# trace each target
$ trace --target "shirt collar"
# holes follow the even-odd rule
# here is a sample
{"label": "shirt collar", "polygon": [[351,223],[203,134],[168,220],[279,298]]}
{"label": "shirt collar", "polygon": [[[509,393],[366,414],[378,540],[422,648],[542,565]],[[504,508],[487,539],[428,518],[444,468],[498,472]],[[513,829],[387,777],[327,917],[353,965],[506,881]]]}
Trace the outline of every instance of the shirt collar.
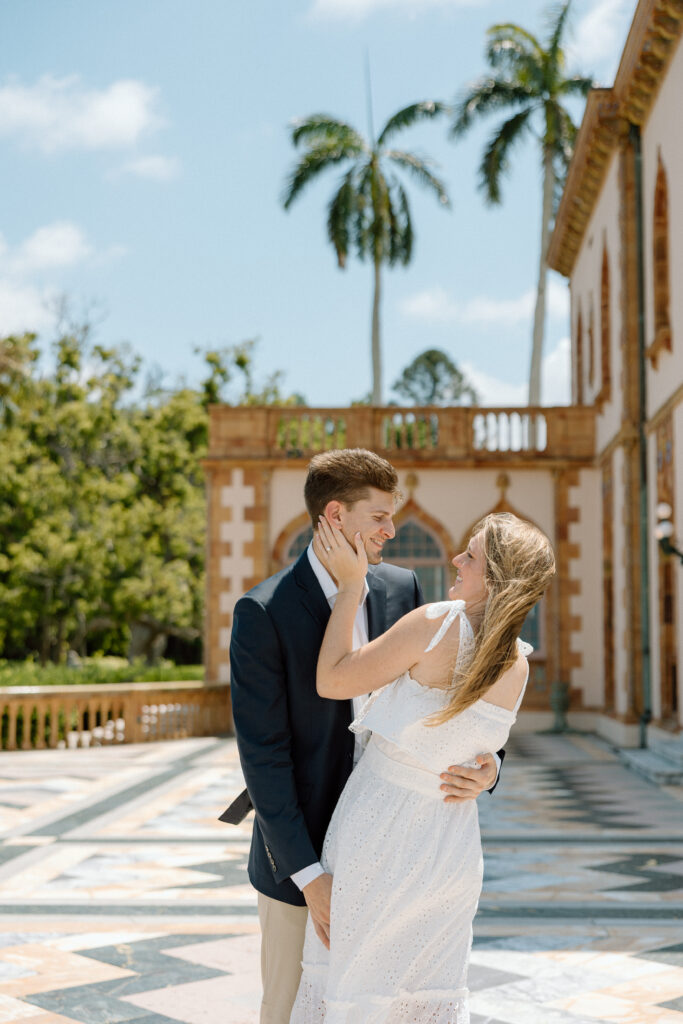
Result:
{"label": "shirt collar", "polygon": [[[308,546],[307,553],[309,562],[314,573],[320,585],[324,595],[327,600],[337,595],[338,591],[337,585],[314,551],[312,542]],[[366,578],[364,584],[364,590],[360,604],[363,604],[369,592],[369,587]]]}

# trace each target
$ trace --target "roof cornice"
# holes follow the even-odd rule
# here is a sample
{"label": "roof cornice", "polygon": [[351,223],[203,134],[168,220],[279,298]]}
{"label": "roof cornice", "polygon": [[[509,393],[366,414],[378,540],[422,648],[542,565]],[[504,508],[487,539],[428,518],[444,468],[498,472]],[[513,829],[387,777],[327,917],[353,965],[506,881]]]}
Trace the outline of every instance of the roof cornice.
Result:
{"label": "roof cornice", "polygon": [[629,124],[643,125],[648,116],[667,68],[683,30],[683,0],[640,0],[628,35],[613,87],[594,89],[589,93],[549,248],[548,265],[565,276],[570,276],[593,209],[605,179],[611,155],[627,132]]}

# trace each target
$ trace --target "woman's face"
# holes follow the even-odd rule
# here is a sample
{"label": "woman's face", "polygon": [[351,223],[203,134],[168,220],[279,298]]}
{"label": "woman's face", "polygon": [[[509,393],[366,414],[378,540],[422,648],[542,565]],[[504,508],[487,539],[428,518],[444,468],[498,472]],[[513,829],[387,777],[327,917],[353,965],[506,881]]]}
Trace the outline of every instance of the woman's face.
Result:
{"label": "woman's face", "polygon": [[472,537],[465,552],[457,555],[451,561],[457,571],[455,582],[449,591],[449,598],[453,600],[458,599],[464,600],[470,610],[484,607],[487,599],[487,592],[485,582],[485,558],[483,548],[483,536],[481,532]]}

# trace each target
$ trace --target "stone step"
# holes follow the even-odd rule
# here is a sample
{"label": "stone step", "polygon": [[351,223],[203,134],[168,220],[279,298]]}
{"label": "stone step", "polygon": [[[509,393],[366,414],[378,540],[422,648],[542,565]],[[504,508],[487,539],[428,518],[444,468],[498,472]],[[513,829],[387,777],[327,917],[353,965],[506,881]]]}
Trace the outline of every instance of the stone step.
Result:
{"label": "stone step", "polygon": [[649,749],[622,749],[618,752],[621,760],[630,768],[651,781],[661,785],[678,785],[683,784],[683,768]]}
{"label": "stone step", "polygon": [[683,741],[679,738],[670,740],[666,739],[659,739],[652,736],[648,736],[648,747],[652,752],[676,765],[679,769],[683,770]]}

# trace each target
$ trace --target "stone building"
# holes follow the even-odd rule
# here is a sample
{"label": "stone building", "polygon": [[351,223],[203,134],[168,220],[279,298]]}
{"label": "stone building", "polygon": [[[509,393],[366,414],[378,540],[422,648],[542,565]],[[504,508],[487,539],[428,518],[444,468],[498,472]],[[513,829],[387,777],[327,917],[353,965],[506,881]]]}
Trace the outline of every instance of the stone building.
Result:
{"label": "stone building", "polygon": [[416,568],[428,599],[440,598],[448,586],[450,556],[461,549],[473,524],[490,510],[510,510],[538,524],[554,542],[558,563],[557,581],[524,629],[535,648],[530,685],[520,722],[535,729],[552,723],[551,695],[566,691],[570,699],[569,724],[599,732],[620,747],[636,747],[643,741],[649,716],[648,742],[655,747],[683,726],[679,665],[683,664],[683,598],[678,560],[661,552],[654,537],[657,505],[668,502],[679,540],[683,543],[683,234],[683,0],[644,0],[638,5],[613,89],[596,89],[590,95],[551,243],[550,265],[570,279],[573,405],[565,408],[521,409],[441,408],[212,408],[207,467],[209,507],[206,661],[208,680],[228,682],[231,614],[243,591],[297,557],[311,536],[302,496],[306,465],[314,452],[333,447],[368,447],[387,457],[398,469],[404,500],[396,518],[397,538],[385,548],[385,559]]}
{"label": "stone building", "polygon": [[[679,731],[683,721],[680,667],[683,663],[683,600],[679,559],[659,548],[654,533],[662,503],[668,505],[675,532],[683,544],[683,110],[683,2],[679,0],[641,0],[637,7],[613,86],[590,93],[550,247],[549,264],[570,280],[573,403],[595,410],[595,464],[600,480],[600,505],[596,519],[602,563],[600,660],[604,713],[626,727],[652,714],[651,739],[663,731]],[[613,735],[633,739],[628,727]]]}
{"label": "stone building", "polygon": [[600,610],[597,590],[600,556],[595,520],[599,509],[599,475],[594,466],[594,410],[588,407],[545,409],[424,408],[407,410],[392,408],[311,409],[307,408],[232,408],[217,406],[211,410],[210,451],[206,464],[210,522],[206,648],[207,678],[213,681],[228,681],[231,614],[237,600],[248,587],[292,561],[309,542],[311,528],[302,499],[307,462],[316,451],[336,447],[368,447],[389,459],[398,471],[404,499],[396,517],[397,538],[385,546],[384,558],[416,569],[428,600],[443,598],[450,584],[450,556],[463,549],[474,522],[490,511],[512,511],[538,524],[554,541],[559,569],[556,585],[526,625],[526,636],[534,646],[531,681],[525,705],[530,722],[549,726],[551,685],[558,681],[569,685],[576,710],[600,708],[602,696],[596,665],[600,651],[595,622]]}

